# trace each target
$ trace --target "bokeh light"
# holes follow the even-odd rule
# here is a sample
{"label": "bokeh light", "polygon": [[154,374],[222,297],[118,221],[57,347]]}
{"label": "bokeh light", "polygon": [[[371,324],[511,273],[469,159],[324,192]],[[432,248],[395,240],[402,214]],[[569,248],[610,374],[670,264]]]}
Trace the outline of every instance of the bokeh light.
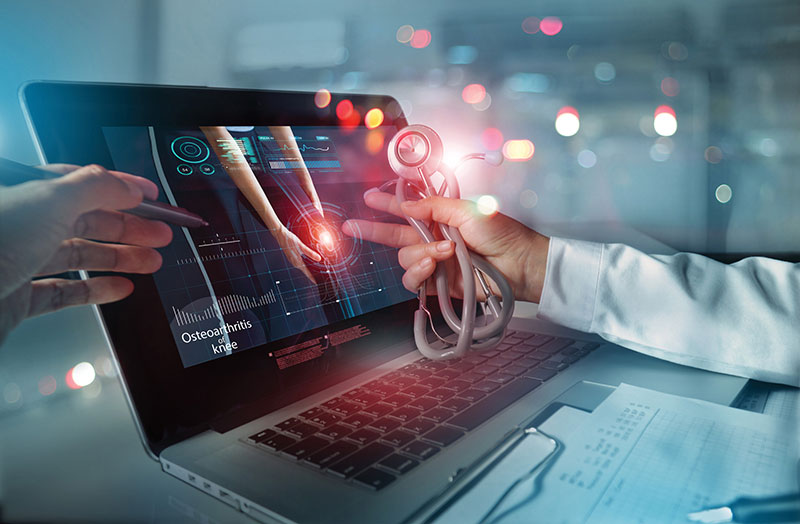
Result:
{"label": "bokeh light", "polygon": [[730,186],[726,184],[721,184],[716,188],[715,192],[715,196],[718,201],[723,204],[727,203],[731,200],[732,196],[732,190]]}
{"label": "bokeh light", "polygon": [[567,137],[573,136],[580,130],[580,123],[578,111],[573,107],[569,106],[565,106],[558,111],[555,123],[555,128],[558,134]]}
{"label": "bokeh light", "polygon": [[53,376],[49,375],[40,379],[38,383],[38,390],[42,396],[48,396],[52,394],[56,391],[57,387],[57,381]]}
{"label": "bokeh light", "polygon": [[579,152],[577,156],[577,161],[580,166],[584,168],[591,168],[595,166],[597,162],[597,157],[595,153],[588,149],[586,149]]}
{"label": "bokeh light", "polygon": [[15,382],[11,382],[6,384],[3,390],[3,397],[5,401],[9,404],[14,404],[22,400],[22,392],[19,386]]}
{"label": "bokeh light", "polygon": [[557,34],[563,29],[563,23],[558,17],[550,16],[541,20],[540,25],[540,29],[542,33],[549,36],[553,36]]}
{"label": "bokeh light", "polygon": [[673,97],[678,95],[680,90],[679,82],[675,78],[671,77],[665,77],[661,82],[661,90],[666,96]]}
{"label": "bokeh light", "polygon": [[367,134],[366,141],[365,145],[368,152],[372,154],[376,154],[382,150],[384,143],[385,139],[384,134],[381,130],[376,129],[371,131]]}
{"label": "bokeh light", "polygon": [[673,136],[677,130],[677,120],[675,111],[670,106],[662,105],[655,110],[653,126],[657,134],[664,136]]}
{"label": "bokeh light", "polygon": [[339,102],[336,107],[336,111],[337,117],[341,120],[345,120],[349,118],[352,114],[354,109],[353,105],[351,101],[346,99]]}
{"label": "bokeh light", "polygon": [[616,75],[616,70],[613,64],[606,62],[601,62],[596,64],[594,70],[594,75],[597,80],[602,83],[610,83],[615,79]]}
{"label": "bokeh light", "polygon": [[535,207],[538,203],[539,199],[538,194],[534,191],[530,189],[526,189],[521,192],[520,197],[520,203],[523,208],[529,209]]}
{"label": "bokeh light", "polygon": [[502,133],[498,128],[490,127],[484,130],[481,134],[481,141],[484,148],[488,150],[498,150],[502,147],[504,138]]}
{"label": "bokeh light", "polygon": [[430,43],[432,38],[430,31],[424,29],[420,29],[414,31],[412,36],[410,42],[411,47],[419,49],[427,47]]}
{"label": "bokeh light", "polygon": [[486,95],[486,91],[485,87],[481,84],[477,83],[473,83],[468,85],[463,88],[462,93],[462,99],[467,103],[472,104],[476,104],[482,101]]}
{"label": "bokeh light", "polygon": [[406,44],[410,42],[414,34],[414,28],[410,25],[401,25],[397,30],[396,34],[396,38],[398,42]]}
{"label": "bokeh light", "polygon": [[723,156],[721,149],[715,146],[709,146],[704,152],[704,157],[706,161],[713,164],[717,164],[722,160]]}
{"label": "bokeh light", "polygon": [[523,20],[522,25],[522,29],[525,33],[529,34],[533,34],[537,33],[540,29],[540,25],[541,21],[538,17],[528,17]]}
{"label": "bokeh light", "polygon": [[331,100],[331,92],[324,88],[317,91],[314,98],[315,104],[318,108],[325,108],[330,104]]}
{"label": "bokeh light", "polygon": [[473,109],[477,111],[485,111],[491,106],[492,102],[492,98],[489,93],[486,93],[483,99],[479,102],[472,104]]}
{"label": "bokeh light", "polygon": [[768,137],[762,139],[759,144],[759,152],[764,156],[769,157],[773,157],[779,154],[780,149],[777,143],[774,139]]}
{"label": "bokeh light", "polygon": [[81,362],[69,370],[66,375],[66,382],[68,387],[72,389],[79,389],[92,383],[95,379],[96,375],[95,370],[91,363],[85,362]]}
{"label": "bokeh light", "polygon": [[383,123],[384,119],[384,115],[383,111],[379,108],[373,108],[368,111],[365,116],[365,124],[368,129],[373,129],[379,126]]}
{"label": "bokeh light", "polygon": [[499,204],[497,200],[494,196],[490,195],[483,195],[478,198],[476,202],[478,211],[482,214],[488,216],[493,215],[497,212],[499,208]]}
{"label": "bokeh light", "polygon": [[505,158],[511,161],[526,161],[532,158],[535,151],[535,147],[532,141],[525,139],[517,139],[515,140],[510,140],[506,141],[503,147],[503,154]]}

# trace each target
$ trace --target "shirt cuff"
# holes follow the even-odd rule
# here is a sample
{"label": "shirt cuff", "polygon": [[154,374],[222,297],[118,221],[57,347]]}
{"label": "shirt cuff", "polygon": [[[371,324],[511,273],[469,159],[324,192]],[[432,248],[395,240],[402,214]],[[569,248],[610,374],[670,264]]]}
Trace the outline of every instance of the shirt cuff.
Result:
{"label": "shirt cuff", "polygon": [[580,331],[591,332],[598,289],[598,284],[604,248],[604,244],[551,237],[548,253],[545,278],[537,317]]}

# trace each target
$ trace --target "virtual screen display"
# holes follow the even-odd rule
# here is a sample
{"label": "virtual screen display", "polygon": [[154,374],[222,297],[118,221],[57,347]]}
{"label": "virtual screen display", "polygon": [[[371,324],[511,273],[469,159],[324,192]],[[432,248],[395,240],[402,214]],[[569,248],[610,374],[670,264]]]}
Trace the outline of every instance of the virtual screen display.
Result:
{"label": "virtual screen display", "polygon": [[[394,127],[363,128],[266,126],[244,127],[213,126],[188,129],[146,127],[105,127],[103,132],[116,169],[145,176],[160,185],[160,199],[202,216],[210,225],[192,229],[174,228],[174,241],[162,250],[163,266],[153,277],[184,367],[195,365],[406,301],[414,296],[402,287],[396,249],[372,243],[344,234],[341,227],[348,218],[398,221],[365,207],[362,193],[394,177],[386,160],[386,145],[394,132]],[[319,357],[329,346],[364,336],[369,329],[354,322],[351,327],[268,354],[280,370]]]}

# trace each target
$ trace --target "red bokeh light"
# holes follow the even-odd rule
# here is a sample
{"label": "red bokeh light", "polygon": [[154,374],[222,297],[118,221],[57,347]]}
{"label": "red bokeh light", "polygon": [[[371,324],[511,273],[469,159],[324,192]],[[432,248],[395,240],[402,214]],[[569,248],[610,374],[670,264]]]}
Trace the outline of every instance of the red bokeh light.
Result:
{"label": "red bokeh light", "polygon": [[486,94],[486,90],[484,86],[480,84],[474,83],[476,84],[470,84],[464,87],[462,91],[462,99],[466,102],[471,104],[475,104],[481,102],[485,98]]}
{"label": "red bokeh light", "polygon": [[528,17],[523,20],[522,24],[522,28],[525,33],[530,34],[534,34],[539,31],[540,27],[541,20],[536,17]]}
{"label": "red bokeh light", "polygon": [[354,109],[351,101],[346,99],[339,102],[336,107],[336,111],[337,117],[341,120],[345,120],[349,118],[352,114]]}
{"label": "red bokeh light", "polygon": [[79,389],[82,387],[81,386],[77,384],[74,380],[72,375],[74,368],[72,368],[66,373],[65,378],[66,385],[71,389]]}
{"label": "red bokeh light", "polygon": [[410,41],[411,47],[420,49],[427,47],[430,43],[432,37],[430,31],[423,29],[418,29],[414,31]]}
{"label": "red bokeh light", "polygon": [[680,90],[679,82],[675,78],[671,77],[665,77],[661,82],[661,89],[664,94],[671,97],[677,96]]}
{"label": "red bokeh light", "polygon": [[484,147],[488,150],[499,150],[503,145],[504,137],[502,133],[499,129],[490,127],[484,130],[481,135],[481,140]]}
{"label": "red bokeh light", "polygon": [[558,17],[554,17],[550,16],[545,18],[541,20],[540,25],[540,29],[544,34],[549,36],[553,36],[557,34],[561,31],[563,27],[563,23]]}
{"label": "red bokeh light", "polygon": [[557,116],[557,117],[563,114],[567,113],[572,114],[579,118],[579,115],[578,110],[571,106],[564,106],[558,111]]}
{"label": "red bokeh light", "polygon": [[667,105],[661,105],[656,108],[656,109],[654,113],[654,116],[658,116],[659,114],[666,113],[670,114],[674,117],[676,117],[676,113],[675,113],[674,109]]}

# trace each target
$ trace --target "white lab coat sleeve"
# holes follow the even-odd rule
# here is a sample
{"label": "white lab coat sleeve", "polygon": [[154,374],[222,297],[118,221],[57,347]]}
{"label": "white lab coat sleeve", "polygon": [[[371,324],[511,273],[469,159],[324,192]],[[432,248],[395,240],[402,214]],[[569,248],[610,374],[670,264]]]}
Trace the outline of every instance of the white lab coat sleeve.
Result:
{"label": "white lab coat sleeve", "polygon": [[759,257],[750,257],[730,266],[696,254],[648,255],[623,244],[603,244],[552,237],[550,242],[545,279],[538,313],[539,317],[578,330],[595,333],[612,342],[652,356],[685,365],[771,382],[800,386],[800,265]]}

